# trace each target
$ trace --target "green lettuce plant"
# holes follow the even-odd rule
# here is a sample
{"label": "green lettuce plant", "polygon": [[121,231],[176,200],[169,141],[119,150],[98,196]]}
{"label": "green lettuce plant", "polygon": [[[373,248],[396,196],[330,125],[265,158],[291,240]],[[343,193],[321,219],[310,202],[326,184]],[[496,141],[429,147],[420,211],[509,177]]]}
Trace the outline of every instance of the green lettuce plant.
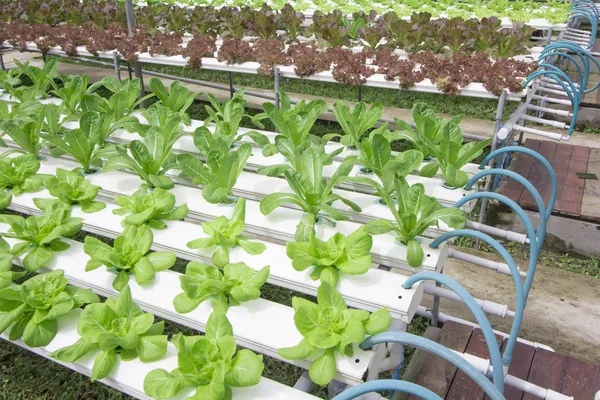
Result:
{"label": "green lettuce plant", "polygon": [[146,224],[153,229],[163,229],[167,226],[164,220],[171,221],[181,220],[186,217],[189,211],[186,203],[175,208],[175,196],[170,192],[157,188],[153,190],[143,184],[132,196],[115,196],[115,202],[121,207],[112,211],[117,215],[127,215],[122,222],[122,226],[133,225],[139,226]]}
{"label": "green lettuce plant", "polygon": [[161,103],[175,113],[178,113],[181,120],[184,124],[189,125],[191,122],[189,115],[187,113],[187,109],[192,105],[195,98],[204,92],[199,92],[192,94],[188,88],[184,86],[178,81],[174,81],[167,90],[161,80],[155,77],[150,77],[148,85],[150,89]]}
{"label": "green lettuce plant", "polygon": [[317,304],[302,298],[294,297],[291,302],[295,312],[294,319],[296,327],[303,337],[302,341],[294,347],[282,348],[278,350],[279,355],[290,360],[304,359],[312,355],[319,355],[311,364],[309,368],[309,376],[314,383],[323,386],[329,384],[334,378],[336,374],[336,352],[343,356],[352,357],[353,353],[353,344],[363,342],[366,335],[374,335],[385,331],[391,323],[391,315],[388,308],[383,308],[371,314],[367,311],[356,309],[349,309],[346,305],[342,296],[327,282],[322,282],[317,291]]}
{"label": "green lettuce plant", "polygon": [[266,248],[265,244],[257,241],[253,241],[244,235],[243,236],[246,205],[246,199],[242,198],[238,198],[234,207],[232,215],[229,219],[224,216],[219,216],[212,222],[206,222],[202,223],[202,229],[208,237],[196,239],[187,243],[187,247],[191,249],[202,249],[217,246],[216,250],[212,257],[212,262],[220,268],[229,263],[229,249],[239,246],[243,248],[248,254],[255,255],[263,253]]}
{"label": "green lettuce plant", "polygon": [[355,159],[350,157],[344,160],[328,182],[323,177],[323,160],[319,151],[309,147],[302,155],[302,161],[296,172],[285,171],[284,175],[293,193],[272,193],[266,196],[260,203],[260,210],[264,215],[268,215],[281,205],[290,203],[299,207],[306,213],[296,230],[295,241],[307,241],[319,217],[334,224],[333,220],[341,221],[349,219],[346,214],[333,208],[332,203],[340,201],[347,205],[355,212],[361,212],[361,208],[352,201],[333,192],[334,187],[344,181],[348,176],[352,169]]}
{"label": "green lettuce plant", "polygon": [[94,173],[102,167],[102,158],[120,160],[121,153],[118,151],[116,146],[110,146],[104,147],[105,142],[112,133],[121,128],[130,128],[138,121],[133,117],[125,117],[120,120],[115,122],[112,114],[89,111],[82,113],[79,122],[79,128],[71,130],[63,134],[59,132],[54,133],[50,132],[40,135],[49,144],[50,152],[54,157],[58,157],[67,154],[74,158],[80,165],[84,173]]}
{"label": "green lettuce plant", "polygon": [[42,129],[45,116],[45,107],[38,108],[33,120],[29,121],[11,120],[3,121],[1,125],[5,135],[7,135],[25,152],[36,156],[37,157],[42,147],[41,136],[41,129]]}
{"label": "green lettuce plant", "polygon": [[371,257],[370,252],[372,245],[372,238],[362,226],[346,237],[341,233],[336,233],[325,242],[312,235],[308,241],[302,242],[288,242],[286,246],[286,254],[292,261],[293,268],[298,271],[303,271],[309,268],[314,268],[310,275],[311,279],[329,283],[332,287],[336,287],[341,273],[352,275],[358,275],[366,273],[371,268]]}
{"label": "green lettuce plant", "polygon": [[383,114],[384,106],[380,103],[375,103],[367,109],[367,105],[363,102],[357,103],[352,111],[346,102],[339,100],[333,104],[333,111],[337,121],[341,126],[345,134],[339,141],[346,147],[357,147],[363,134],[375,126]]}
{"label": "green lettuce plant", "polygon": [[333,159],[343,151],[342,147],[330,153],[325,152],[324,142],[312,141],[305,143],[307,146],[302,145],[298,146],[294,145],[290,139],[281,135],[277,135],[274,140],[274,145],[278,152],[285,157],[286,164],[275,164],[259,168],[257,172],[262,175],[273,177],[279,177],[287,171],[292,172],[302,171],[303,159],[304,153],[309,150],[316,152],[316,153],[324,167],[333,164]]}
{"label": "green lettuce plant", "polygon": [[78,308],[85,304],[100,302],[98,297],[91,290],[68,286],[68,279],[63,276],[64,272],[60,269],[50,272],[37,275],[29,279],[22,284],[8,287],[0,290],[0,333],[12,326],[8,339],[12,341],[22,338],[24,343],[31,347],[47,346],[54,338],[58,330],[58,324],[57,319],[63,316],[73,309]]}
{"label": "green lettuce plant", "polygon": [[17,68],[5,70],[0,70],[0,89],[4,91],[9,92],[15,88],[21,85],[22,81],[20,79],[23,73],[21,69]]}
{"label": "green lettuce plant", "polygon": [[174,188],[174,182],[164,174],[171,169],[177,167],[176,156],[171,150],[175,142],[181,137],[185,135],[184,131],[179,128],[180,118],[177,114],[172,113],[162,126],[152,126],[145,134],[142,140],[133,140],[129,146],[129,152],[120,146],[111,147],[117,152],[105,158],[104,172],[122,169],[127,169],[135,172],[151,187],[166,189]]}
{"label": "green lettuce plant", "polygon": [[56,90],[58,88],[54,80],[59,77],[57,72],[58,60],[52,59],[44,63],[42,68],[29,65],[29,62],[22,63],[18,60],[13,60],[23,75],[29,78],[31,85],[24,85],[9,87],[4,87],[10,92],[11,96],[17,99],[21,102],[32,101],[46,97],[50,89]]}
{"label": "green lettuce plant", "polygon": [[84,251],[90,258],[86,266],[86,271],[94,270],[104,265],[117,275],[112,283],[113,289],[120,291],[129,284],[130,275],[134,277],[138,285],[143,286],[149,285],[154,281],[156,272],[164,271],[173,266],[176,260],[176,255],[171,252],[149,252],[153,242],[153,235],[151,229],[145,225],[138,226],[130,225],[115,239],[113,247],[89,235],[85,238]]}
{"label": "green lettuce plant", "polygon": [[242,349],[236,352],[236,343],[231,325],[223,313],[213,312],[208,319],[204,336],[194,336],[188,337],[178,334],[173,337],[172,342],[177,348],[178,354],[178,367],[170,372],[163,369],[157,369],[150,372],[144,380],[144,390],[148,396],[158,399],[165,399],[173,397],[185,388],[195,387],[195,394],[187,399],[198,400],[223,400],[232,398],[231,388],[253,386],[259,383],[264,368],[262,355],[258,355],[247,349]]}
{"label": "green lettuce plant", "polygon": [[[244,117],[250,118],[253,124],[261,128],[265,127],[260,121],[267,116],[262,113],[252,116],[245,114],[246,101],[242,99],[243,91],[238,91],[231,100],[227,100],[220,104],[215,97],[210,94],[208,94],[212,107],[206,105],[205,108],[209,115],[205,121],[203,126],[196,129],[193,135],[195,145],[201,154],[205,156],[212,150],[221,147],[229,148],[246,136],[250,138],[260,146],[269,145],[269,139],[264,135],[256,131],[249,131],[245,133],[239,134],[240,125]],[[211,121],[215,124],[212,132],[208,127]]]}
{"label": "green lettuce plant", "polygon": [[[244,88],[236,91],[231,99],[219,103],[215,96],[207,92],[207,96],[212,107],[205,105],[205,108],[209,115],[205,122],[213,122],[222,121],[232,124],[229,130],[233,131],[233,128],[237,122],[238,118],[239,110],[245,110],[247,103],[244,98],[245,93]],[[265,128],[261,121],[268,117],[265,112],[252,115],[248,114],[243,114],[242,116],[250,119],[254,125],[261,129]]]}
{"label": "green lettuce plant", "polygon": [[[35,119],[38,114],[40,108],[47,107],[49,105],[43,105],[37,101],[28,101],[21,103],[11,103],[3,101],[0,101],[0,128],[3,129],[4,124],[8,123],[9,120],[19,125],[23,125],[27,122]],[[5,143],[0,139],[0,145],[7,147]],[[6,133],[4,132],[0,133],[0,137]]]}
{"label": "green lettuce plant", "polygon": [[[78,170],[69,171],[61,168],[56,168],[56,176],[51,176],[44,181],[44,185],[51,195],[55,197],[62,202],[71,205],[81,205],[82,212],[91,213],[97,212],[105,208],[105,203],[98,201],[94,201],[101,187],[91,184],[88,180],[84,178]],[[40,209],[45,210],[55,199],[34,198],[34,204]]]}
{"label": "green lettuce plant", "polygon": [[465,186],[469,179],[468,175],[460,169],[471,161],[480,156],[485,148],[491,143],[491,139],[484,140],[479,142],[470,142],[465,144],[459,125],[447,124],[440,130],[441,138],[438,145],[432,145],[430,150],[435,159],[420,170],[420,176],[433,177],[441,169],[445,185],[452,188],[459,188]]}
{"label": "green lettuce plant", "polygon": [[459,229],[465,226],[466,218],[462,210],[450,207],[442,207],[436,198],[426,195],[424,186],[420,183],[409,186],[405,178],[396,175],[395,180],[395,199],[381,185],[368,178],[352,178],[356,181],[372,185],[382,198],[394,217],[395,223],[389,220],[378,220],[368,222],[365,226],[368,233],[372,235],[377,235],[392,232],[398,234],[398,241],[407,246],[407,262],[412,267],[418,267],[423,261],[424,253],[419,243],[418,237],[424,233],[430,225],[438,225],[438,221],[442,221],[452,228]]}
{"label": "green lettuce plant", "polygon": [[84,95],[90,93],[88,90],[89,80],[89,75],[75,76],[71,75],[67,77],[62,77],[63,85],[59,88],[53,91],[56,96],[62,100],[62,105],[65,107],[65,111],[70,115],[77,115],[81,112],[80,105]]}
{"label": "green lettuce plant", "polygon": [[92,351],[101,351],[95,356],[91,376],[92,381],[102,379],[111,374],[117,364],[117,353],[122,361],[127,361],[138,358],[143,362],[150,362],[159,360],[166,354],[168,342],[167,335],[163,335],[164,321],[154,323],[154,316],[150,313],[144,313],[132,300],[130,289],[127,285],[116,298],[109,298],[103,303],[90,304],[84,309],[79,318],[77,330],[81,338],[72,345],[59,349],[50,355],[62,362],[74,362]]}
{"label": "green lettuce plant", "polygon": [[44,132],[40,134],[41,138],[45,134],[60,135],[64,134],[65,130],[64,123],[68,122],[67,121],[68,117],[63,118],[63,114],[65,113],[65,107],[62,103],[58,105],[52,104],[48,104],[44,105],[45,117],[42,123],[41,131]]}
{"label": "green lettuce plant", "polygon": [[185,313],[190,312],[196,308],[203,302],[210,299],[213,311],[226,313],[229,306],[237,306],[244,302],[255,300],[260,297],[260,289],[266,281],[270,271],[269,265],[260,270],[256,271],[242,262],[217,266],[211,266],[191,261],[187,266],[185,275],[180,276],[181,287],[184,292],[177,295],[173,301],[174,307],[178,313]]}
{"label": "green lettuce plant", "polygon": [[[4,152],[0,154],[0,190],[3,190],[5,200],[8,195],[7,190],[16,195],[28,192],[36,192],[42,187],[45,175],[37,173],[40,167],[40,163],[36,156],[29,154],[21,154],[24,152],[17,150]],[[19,153],[21,155],[12,156]]]}
{"label": "green lettuce plant", "polygon": [[[138,99],[142,86],[140,80],[136,78],[132,80],[126,79],[119,81],[116,77],[108,76],[90,86],[81,101],[81,112],[92,111],[111,114],[116,122],[132,113],[137,106],[146,100],[154,96],[153,92]],[[113,94],[107,99],[100,96],[95,92],[100,87],[104,87]]]}
{"label": "green lettuce plant", "polygon": [[12,271],[13,261],[14,256],[11,252],[10,246],[4,239],[0,237],[0,289],[3,289],[11,285],[14,280],[19,279],[25,276],[28,273],[24,271],[16,272],[18,271]]}
{"label": "green lettuce plant", "polygon": [[396,139],[401,139],[406,140],[412,144],[414,148],[422,152],[425,159],[427,159],[433,156],[434,147],[438,145],[441,140],[442,135],[441,133],[443,129],[448,129],[452,130],[454,134],[460,133],[460,129],[457,124],[462,120],[463,116],[459,115],[447,120],[436,116],[433,108],[425,103],[416,103],[411,110],[412,117],[416,126],[416,130],[409,124],[396,118],[394,119],[395,125],[400,129],[396,134]]}
{"label": "green lettuce plant", "polygon": [[394,190],[394,176],[400,176],[405,177],[420,166],[423,160],[423,154],[418,150],[408,150],[396,155],[392,154],[390,141],[395,140],[395,132],[391,132],[386,129],[387,123],[381,127],[371,132],[368,137],[362,138],[356,145],[359,155],[355,161],[363,166],[360,171],[365,174],[372,173],[377,176],[386,190],[390,193]]}
{"label": "green lettuce plant", "polygon": [[[326,103],[322,100],[315,100],[307,103],[303,100],[292,107],[289,96],[284,92],[280,90],[281,107],[278,109],[273,103],[264,103],[263,107],[267,115],[276,128],[280,135],[287,138],[292,142],[294,147],[300,146],[304,148],[309,146],[311,141],[320,141],[322,140],[309,134],[319,115],[327,111]],[[278,153],[278,149],[274,142],[263,146],[262,154],[268,156]],[[324,142],[337,135],[328,135],[323,140]]]}
{"label": "green lettuce plant", "polygon": [[10,229],[6,232],[0,232],[1,237],[17,239],[21,241],[13,246],[11,252],[15,257],[27,253],[23,260],[23,265],[27,271],[34,272],[46,264],[51,258],[54,252],[66,251],[71,246],[60,239],[64,237],[71,237],[78,233],[82,227],[83,218],[71,217],[71,207],[61,202],[54,202],[46,208],[43,216],[30,216],[26,219],[17,215],[0,215],[0,222],[10,225]]}
{"label": "green lettuce plant", "polygon": [[232,190],[239,176],[243,171],[245,165],[252,152],[252,146],[248,143],[244,143],[232,152],[229,147],[221,146],[217,149],[211,150],[206,156],[206,163],[204,163],[194,156],[190,154],[179,154],[177,157],[177,164],[184,175],[192,179],[195,185],[203,184],[202,197],[208,202],[213,204],[224,203],[230,201],[232,194]]}

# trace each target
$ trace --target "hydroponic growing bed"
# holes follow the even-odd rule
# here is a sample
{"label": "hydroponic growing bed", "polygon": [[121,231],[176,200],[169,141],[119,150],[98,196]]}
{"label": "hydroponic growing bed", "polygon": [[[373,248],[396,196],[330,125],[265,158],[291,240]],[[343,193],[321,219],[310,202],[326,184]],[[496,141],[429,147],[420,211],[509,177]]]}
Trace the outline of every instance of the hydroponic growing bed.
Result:
{"label": "hydroponic growing bed", "polygon": [[[243,90],[221,103],[210,95],[206,121],[191,120],[186,112],[197,96],[176,81],[167,89],[159,79],[150,78],[147,93],[139,79],[106,78],[90,86],[88,76],[58,76],[54,59],[37,68],[26,64],[0,74],[0,209],[12,210],[0,215],[0,331],[6,339],[139,398],[239,399],[312,398],[309,394],[263,377],[263,354],[305,368],[312,383],[323,386],[335,381],[358,387],[340,393],[339,399],[352,398],[362,390],[406,390],[432,400],[436,395],[400,381],[377,380],[381,372],[402,366],[403,343],[430,349],[468,374],[493,400],[504,398],[504,383],[543,398],[570,398],[503,373],[510,364],[556,191],[556,177],[549,167],[553,193],[547,205],[531,185],[513,172],[484,168],[508,152],[520,151],[546,165],[539,154],[512,147],[494,151],[480,164],[471,164],[492,141],[465,143],[458,118],[437,118],[432,108],[420,102],[411,110],[415,128],[403,121],[382,122],[383,105],[334,103],[333,112],[344,134],[311,135],[311,127],[327,107],[323,100],[293,103],[283,91],[263,106],[264,113],[247,116]],[[536,66],[510,57],[523,52],[533,30],[517,24],[504,31],[501,21],[434,20],[422,13],[405,22],[399,13],[376,18],[375,14],[316,13],[299,25],[313,36],[289,35],[289,29],[279,29],[284,17],[296,22],[288,6],[277,14],[268,9],[180,8],[165,22],[159,5],[139,17],[157,25],[124,30],[124,12],[113,4],[69,3],[33,21],[35,1],[0,26],[2,43],[45,54],[92,56],[122,60],[268,74],[278,77],[304,77],[359,86],[396,87],[474,96],[519,99],[530,93],[520,87]],[[425,294],[465,303],[480,324],[490,352],[489,360],[461,354],[403,332],[416,314],[438,316],[420,305]],[[456,282],[440,274],[450,256],[510,275],[515,286],[515,308],[472,297]],[[517,205],[498,194],[480,191],[482,179],[505,175],[524,184],[538,202],[541,222],[536,230]],[[528,234],[521,235],[466,220],[479,198],[503,202],[522,217]],[[451,249],[453,237],[472,236],[495,248],[505,262],[501,263]],[[530,245],[528,270],[522,272],[502,246],[484,232]],[[501,353],[485,313],[513,319],[511,334]],[[422,32],[403,42],[398,35],[407,27],[413,32],[420,22],[441,30],[427,39],[427,48],[409,49]],[[262,298],[261,291],[265,283],[296,291],[291,307]],[[155,316],[204,332],[204,336],[167,335]],[[474,55],[474,30],[491,46]],[[193,17],[212,14],[201,28],[189,29]],[[406,140],[413,149],[393,153],[392,142]],[[185,271],[172,270],[177,258],[188,261]],[[258,129],[239,128],[243,119]],[[121,20],[121,26],[109,26],[110,19]],[[277,131],[264,130],[267,119]],[[72,12],[86,10],[82,19]]]}

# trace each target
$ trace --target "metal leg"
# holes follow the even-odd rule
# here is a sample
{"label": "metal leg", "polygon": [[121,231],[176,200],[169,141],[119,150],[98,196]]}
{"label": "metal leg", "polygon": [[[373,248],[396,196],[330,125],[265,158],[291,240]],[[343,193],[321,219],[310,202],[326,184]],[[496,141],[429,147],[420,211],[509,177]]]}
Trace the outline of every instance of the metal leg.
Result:
{"label": "metal leg", "polygon": [[[431,326],[436,327],[438,327],[439,312],[440,304],[440,297],[436,295],[434,295],[434,297],[432,309],[432,313]],[[442,287],[440,286],[442,285],[437,282],[435,283],[436,287]]]}
{"label": "metal leg", "polygon": [[548,30],[548,39],[547,43],[550,44],[552,42],[552,38],[553,30],[551,26]]}
{"label": "metal leg", "polygon": [[[125,7],[127,24],[129,32],[129,36],[132,37],[134,36],[134,32],[136,28],[136,24],[135,15],[133,7],[132,0],[125,0]],[[140,79],[141,85],[140,94],[140,98],[145,97],[145,91],[142,70],[140,63],[136,62],[134,65],[134,70],[136,78]],[[145,107],[145,102],[141,102],[141,107]]]}
{"label": "metal leg", "polygon": [[132,80],[133,78],[132,72],[133,72],[130,64],[128,62],[128,72],[129,80]]}
{"label": "metal leg", "polygon": [[275,104],[278,109],[280,108],[280,97],[279,93],[280,89],[280,73],[279,68],[275,67],[274,70],[274,84],[275,100]]}
{"label": "metal leg", "polygon": [[311,391],[314,386],[314,384],[310,378],[308,372],[309,371],[305,371],[296,383],[295,382],[294,388],[303,392],[308,393]]}
{"label": "metal leg", "polygon": [[[506,101],[507,93],[504,89],[499,97],[495,123],[494,134],[492,141],[491,150],[492,151],[496,150],[498,144],[498,140],[497,135],[501,127],[504,109]],[[484,223],[487,207],[488,198],[483,198],[482,201],[478,223],[482,224]],[[489,191],[492,185],[492,181],[491,177],[488,177],[485,188],[485,191]],[[491,169],[495,160],[493,158],[488,164]],[[476,247],[478,250],[480,246],[480,242],[478,239],[476,243]]]}
{"label": "metal leg", "polygon": [[122,81],[118,55],[117,54],[115,51],[113,54],[113,63],[116,76],[119,81]]}
{"label": "metal leg", "polygon": [[230,94],[230,98],[233,98],[234,94],[233,80],[232,73],[230,72],[228,73],[229,81],[229,86]]}

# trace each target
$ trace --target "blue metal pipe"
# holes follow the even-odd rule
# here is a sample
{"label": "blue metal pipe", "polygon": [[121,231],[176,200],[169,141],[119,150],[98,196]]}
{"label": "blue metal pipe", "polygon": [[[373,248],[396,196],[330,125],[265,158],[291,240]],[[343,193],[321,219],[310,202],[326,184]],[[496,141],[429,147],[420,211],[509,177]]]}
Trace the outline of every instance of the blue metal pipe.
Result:
{"label": "blue metal pipe", "polygon": [[[521,86],[526,87],[531,81],[539,76],[548,76],[561,86],[571,101],[573,108],[573,116],[569,127],[568,134],[570,137],[574,131],[579,109],[579,95],[577,94],[577,90],[570,78],[562,71],[548,70],[537,70],[529,75]],[[569,91],[565,85],[565,83],[569,84],[571,91]]]}
{"label": "blue metal pipe", "polygon": [[[462,371],[479,385],[492,400],[504,400],[503,391],[498,389],[495,385],[491,383],[487,377],[467,361],[453,351],[442,345],[429,339],[404,332],[396,332],[388,331],[367,338],[360,346],[363,349],[370,349],[377,344],[395,342],[408,345],[436,354]],[[335,399],[338,400],[344,400],[348,398]]]}
{"label": "blue metal pipe", "polygon": [[443,400],[439,395],[426,388],[410,382],[391,379],[379,380],[369,381],[347,389],[333,398],[333,400],[351,400],[368,393],[385,390],[390,391],[400,391],[427,400]]}
{"label": "blue metal pipe", "polygon": [[587,81],[589,74],[589,66],[587,69],[584,65],[584,70],[586,68],[585,74],[581,69],[580,63],[572,56],[563,52],[555,51],[556,52],[542,54],[538,59],[538,67],[542,67],[549,68],[560,71],[560,69],[552,64],[542,63],[541,61],[551,57],[556,56],[564,57],[571,60],[577,69],[580,85],[579,93],[580,97],[580,101],[583,97],[584,93],[582,88],[585,88],[587,85]]}
{"label": "blue metal pipe", "polygon": [[[542,63],[538,62],[538,68],[545,68],[546,71],[559,72],[563,72],[560,68],[554,65],[546,63]],[[578,97],[578,101],[580,102],[583,97],[584,94],[580,85],[579,91],[574,92]],[[549,54],[553,56],[559,54],[563,56],[567,56],[567,54],[560,52]],[[586,83],[585,82],[586,78],[582,78],[580,75],[580,82]],[[565,87],[561,85],[563,89],[565,91]],[[573,87],[576,88],[576,87],[573,83]]]}
{"label": "blue metal pipe", "polygon": [[[531,221],[520,206],[516,202],[501,194],[493,192],[477,192],[464,197],[457,201],[454,207],[459,208],[467,202],[481,198],[486,198],[496,200],[511,208],[521,219],[525,227],[530,243],[530,259],[527,274],[534,274],[539,253],[538,240],[535,230]],[[528,289],[524,292],[527,293]]]}
{"label": "blue metal pipe", "polygon": [[[522,176],[512,171],[504,169],[487,169],[479,172],[472,177],[465,186],[465,190],[471,190],[473,185],[480,179],[489,175],[502,175],[514,179],[525,187],[532,195],[540,211],[540,215],[546,215],[546,209],[544,205],[543,200],[535,187]],[[546,219],[541,219],[536,233],[538,238],[539,248],[541,248],[546,231]]]}
{"label": "blue metal pipe", "polygon": [[[513,258],[503,246],[496,240],[481,232],[472,230],[456,230],[441,235],[432,242],[430,247],[436,248],[444,241],[454,237],[465,236],[474,237],[485,242],[493,248],[504,260],[509,267],[515,288],[515,301],[516,305],[515,310],[515,315],[505,350],[502,359],[502,363],[508,367],[512,361],[512,356],[518,337],[522,321],[527,295],[520,277],[519,271]],[[484,326],[480,323],[481,328],[489,348],[491,339],[496,348],[498,347],[490,324],[480,307],[475,302],[475,306],[482,315],[490,330],[487,337],[485,331],[483,330]],[[494,371],[496,371],[496,366],[492,357],[491,358]],[[468,294],[460,285],[453,281],[457,286]],[[418,275],[425,274],[420,272]],[[533,278],[533,272],[530,277]],[[440,282],[446,285],[448,285],[444,282]],[[445,275],[444,278],[449,278]]]}
{"label": "blue metal pipe", "polygon": [[[562,49],[566,49],[576,53],[583,61],[585,67],[587,65],[588,76],[590,69],[590,61],[594,63],[596,67],[600,70],[600,62],[587,50],[582,47],[578,44],[572,42],[566,41],[558,41],[552,43],[547,46],[542,50],[541,55]],[[585,93],[589,93],[594,91],[600,87],[600,81],[592,87],[584,90]]]}
{"label": "blue metal pipe", "polygon": [[[411,288],[415,283],[425,280],[430,280],[444,285],[456,293],[470,310],[481,327],[490,355],[493,368],[493,382],[500,392],[503,393],[504,387],[504,376],[502,366],[503,360],[492,328],[482,309],[477,303],[471,294],[455,281],[449,277],[435,272],[419,272],[409,277],[402,286],[406,289]],[[435,240],[430,246],[435,249],[442,242],[448,238],[454,236],[447,236],[447,234],[443,234]],[[470,230],[458,230],[450,233],[458,232],[463,233],[470,232]],[[522,296],[522,289],[519,294]],[[524,304],[519,304],[522,308]]]}
{"label": "blue metal pipe", "polygon": [[557,180],[556,173],[547,159],[537,152],[525,147],[517,146],[509,146],[500,148],[490,153],[480,164],[480,169],[483,171],[491,159],[505,153],[510,153],[515,152],[531,156],[541,163],[545,167],[549,174],[551,183],[551,194],[546,208],[546,212],[541,214],[546,215],[543,219],[545,224],[550,216],[556,200],[557,194]]}

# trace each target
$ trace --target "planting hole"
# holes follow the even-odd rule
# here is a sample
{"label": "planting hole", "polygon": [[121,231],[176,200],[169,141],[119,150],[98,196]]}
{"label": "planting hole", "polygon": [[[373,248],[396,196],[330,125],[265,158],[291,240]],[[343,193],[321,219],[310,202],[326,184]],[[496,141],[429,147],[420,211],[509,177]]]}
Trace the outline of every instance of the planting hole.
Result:
{"label": "planting hole", "polygon": [[400,295],[399,294],[398,299],[402,299],[402,295]]}
{"label": "planting hole", "polygon": [[356,358],[358,359],[355,359],[355,363],[358,363],[356,364],[360,363],[360,359]]}

